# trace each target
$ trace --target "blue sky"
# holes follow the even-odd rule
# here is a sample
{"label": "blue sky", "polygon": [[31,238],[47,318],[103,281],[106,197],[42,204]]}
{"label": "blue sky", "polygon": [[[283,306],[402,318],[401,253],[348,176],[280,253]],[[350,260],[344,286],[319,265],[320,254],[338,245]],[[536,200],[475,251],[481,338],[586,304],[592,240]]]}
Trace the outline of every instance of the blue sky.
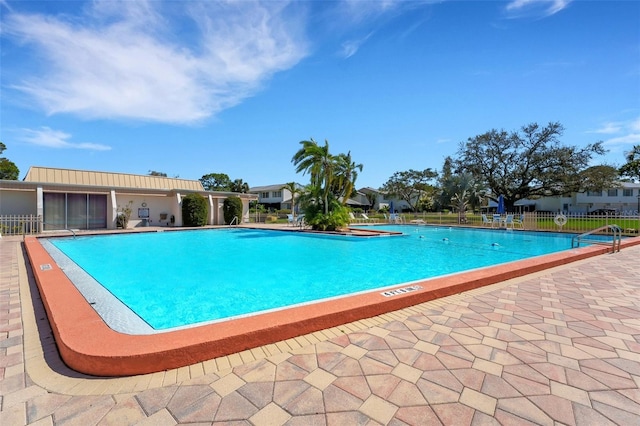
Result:
{"label": "blue sky", "polygon": [[454,156],[461,141],[493,129],[517,130],[525,124],[558,121],[565,127],[562,143],[580,146],[602,140],[610,153],[595,159],[594,164],[621,165],[625,152],[640,141],[640,1],[525,0],[503,1],[301,1],[293,2],[99,1],[0,1],[1,25],[0,139],[8,147],[3,155],[18,165],[22,179],[30,166],[39,166],[145,174],[152,170],[194,180],[208,173],[224,173],[256,186],[296,181],[305,184],[309,177],[295,173],[291,160],[302,139],[328,140],[333,154],[350,152],[354,161],[363,164],[356,186],[380,187],[396,171],[431,168],[440,171],[445,156]]}

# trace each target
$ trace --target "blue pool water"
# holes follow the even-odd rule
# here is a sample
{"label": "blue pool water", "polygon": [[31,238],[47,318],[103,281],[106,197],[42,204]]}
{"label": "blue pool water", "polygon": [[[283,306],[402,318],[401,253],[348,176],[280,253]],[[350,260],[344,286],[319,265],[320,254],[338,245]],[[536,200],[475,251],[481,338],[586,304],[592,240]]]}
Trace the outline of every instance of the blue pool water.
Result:
{"label": "blue pool water", "polygon": [[564,250],[571,248],[571,235],[514,231],[443,228],[427,226],[386,226],[376,228],[404,232],[405,236],[368,238],[315,236],[289,232],[248,229],[229,229],[148,233],[51,239],[50,242],[153,328],[159,330],[216,320],[389,286],[517,260]]}

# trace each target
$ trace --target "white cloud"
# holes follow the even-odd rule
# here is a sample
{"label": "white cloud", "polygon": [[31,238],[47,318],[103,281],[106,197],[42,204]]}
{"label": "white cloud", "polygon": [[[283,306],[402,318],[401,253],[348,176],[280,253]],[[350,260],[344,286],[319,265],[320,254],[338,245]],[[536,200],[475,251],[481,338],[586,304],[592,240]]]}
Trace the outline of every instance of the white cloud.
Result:
{"label": "white cloud", "polygon": [[539,16],[546,17],[557,13],[566,8],[574,0],[513,0],[507,4],[505,8],[506,13],[511,17]]}
{"label": "white cloud", "polygon": [[[355,30],[356,36],[349,35],[346,41],[342,42],[339,53],[340,57],[348,58],[357,53],[360,48],[376,31],[379,26],[383,25],[387,20],[402,14],[410,12],[427,4],[439,3],[443,0],[376,0],[372,1],[360,0],[344,0],[336,3],[329,13],[327,23],[340,32],[350,33],[350,31]],[[420,26],[422,21],[413,24],[403,32],[402,36],[405,37]],[[363,31],[368,33],[362,36]]]}
{"label": "white cloud", "polygon": [[623,128],[623,123],[619,122],[606,122],[601,125],[598,129],[591,131],[587,132],[589,133],[606,134],[614,134],[620,132]]}
{"label": "white cloud", "polygon": [[54,130],[48,127],[42,127],[39,129],[21,129],[17,139],[23,142],[44,147],[58,149],[80,149],[87,150],[106,151],[111,149],[111,147],[105,145],[93,143],[77,143],[67,142],[73,136],[60,130]]}
{"label": "white cloud", "polygon": [[342,48],[340,54],[343,58],[348,58],[356,54],[359,49],[369,38],[373,33],[369,33],[369,34],[362,38],[357,40],[353,40],[347,41],[342,43]]}
{"label": "white cloud", "polygon": [[606,145],[635,145],[640,143],[640,133],[635,134],[631,133],[618,137],[611,138],[603,142]]}
{"label": "white cloud", "polygon": [[629,121],[609,122],[605,123],[597,130],[591,133],[599,133],[611,135],[612,136],[604,141],[604,145],[611,149],[615,152],[625,150],[630,146],[636,145],[640,143],[640,117],[628,120]]}
{"label": "white cloud", "polygon": [[99,0],[84,15],[73,17],[34,15],[14,13],[6,15],[3,32],[29,47],[33,47],[32,64],[37,67],[24,68],[24,79],[11,87],[28,95],[49,114],[68,113],[91,118],[127,119],[173,123],[192,123],[212,116],[254,94],[273,73],[292,67],[307,54],[298,7],[289,7],[284,2],[195,2],[175,3]]}

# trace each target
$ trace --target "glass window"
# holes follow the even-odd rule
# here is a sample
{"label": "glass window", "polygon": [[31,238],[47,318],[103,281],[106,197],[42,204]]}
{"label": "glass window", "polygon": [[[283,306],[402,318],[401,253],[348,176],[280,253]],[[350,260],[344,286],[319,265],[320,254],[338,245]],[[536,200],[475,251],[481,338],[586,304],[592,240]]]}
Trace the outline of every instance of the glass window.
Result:
{"label": "glass window", "polygon": [[87,225],[88,229],[102,229],[107,228],[107,196],[102,194],[88,194],[88,223]]}
{"label": "glass window", "polygon": [[278,198],[282,197],[282,191],[274,191],[272,196],[275,198]]}
{"label": "glass window", "polygon": [[633,196],[633,189],[623,189],[623,194],[621,194],[625,197],[628,197]]}
{"label": "glass window", "polygon": [[269,198],[269,192],[262,192],[260,196],[262,198]]}
{"label": "glass window", "polygon": [[614,197],[618,195],[618,190],[616,189],[610,189],[607,191],[607,195],[611,197]]}
{"label": "glass window", "polygon": [[107,196],[103,194],[43,193],[44,213],[44,230],[79,229],[103,229],[107,228]]}
{"label": "glass window", "polygon": [[86,229],[87,225],[87,194],[67,194],[67,227],[73,229]]}
{"label": "glass window", "polygon": [[43,193],[43,214],[44,230],[61,230],[66,228],[65,217],[65,202],[66,198],[64,193]]}

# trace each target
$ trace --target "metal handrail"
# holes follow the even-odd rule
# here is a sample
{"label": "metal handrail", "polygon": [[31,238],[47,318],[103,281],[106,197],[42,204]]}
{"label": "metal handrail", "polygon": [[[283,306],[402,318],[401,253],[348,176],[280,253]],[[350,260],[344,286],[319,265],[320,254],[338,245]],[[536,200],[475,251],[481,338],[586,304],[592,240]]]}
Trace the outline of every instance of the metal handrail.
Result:
{"label": "metal handrail", "polygon": [[[606,225],[592,230],[576,236],[572,237],[572,248],[580,247],[580,242],[584,241],[591,244],[610,245],[612,246],[612,253],[619,252],[620,251],[622,230],[618,225],[612,224],[614,225]],[[597,232],[601,232],[602,231],[611,231],[613,239],[612,242],[605,241],[585,238]]]}
{"label": "metal handrail", "polygon": [[42,221],[42,225],[46,225],[54,227],[57,227],[57,230],[64,230],[68,231],[72,233],[74,238],[76,238],[76,233],[74,229],[68,228],[66,226],[63,228],[57,225],[49,223]]}
{"label": "metal handrail", "polygon": [[238,216],[234,216],[230,223],[229,222],[229,226],[232,226],[234,223],[235,222],[237,227],[239,225],[239,221]]}

